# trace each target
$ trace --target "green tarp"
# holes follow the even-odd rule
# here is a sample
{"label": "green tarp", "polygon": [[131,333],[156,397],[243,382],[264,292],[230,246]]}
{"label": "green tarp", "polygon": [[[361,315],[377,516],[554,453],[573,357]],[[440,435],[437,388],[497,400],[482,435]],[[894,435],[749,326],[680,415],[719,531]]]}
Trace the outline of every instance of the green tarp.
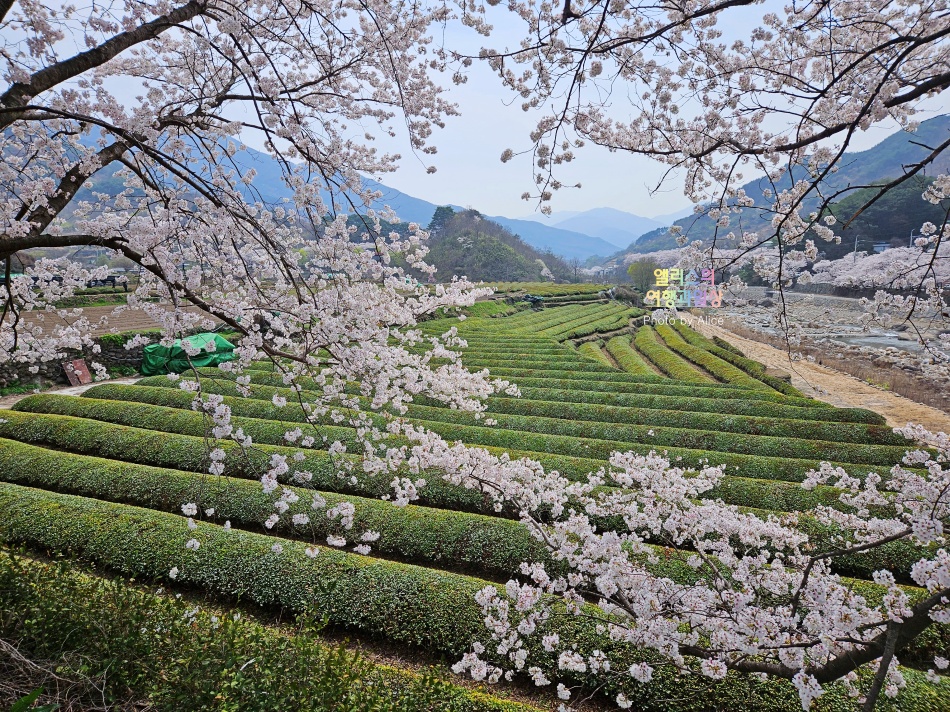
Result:
{"label": "green tarp", "polygon": [[[203,367],[216,365],[234,359],[234,346],[222,336],[212,333],[204,333],[177,340],[170,348],[159,344],[151,344],[144,347],[141,373],[148,376],[170,373],[181,373],[192,367]],[[189,357],[182,344],[184,340],[192,352],[196,349],[201,350],[197,354]],[[209,351],[208,347],[209,343],[215,344]]]}

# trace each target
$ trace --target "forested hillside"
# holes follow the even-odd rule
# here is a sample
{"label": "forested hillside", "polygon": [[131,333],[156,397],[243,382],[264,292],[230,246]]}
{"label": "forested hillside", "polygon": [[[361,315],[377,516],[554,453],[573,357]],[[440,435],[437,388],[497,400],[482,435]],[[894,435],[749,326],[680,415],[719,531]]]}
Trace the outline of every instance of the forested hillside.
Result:
{"label": "forested hillside", "polygon": [[575,279],[575,269],[552,252],[540,252],[526,243],[506,228],[484,217],[474,209],[456,212],[450,207],[445,206],[437,209],[428,227],[430,233],[428,262],[437,268],[437,277],[445,279],[453,275],[463,275],[474,281],[519,281],[534,282],[554,279],[563,281]]}

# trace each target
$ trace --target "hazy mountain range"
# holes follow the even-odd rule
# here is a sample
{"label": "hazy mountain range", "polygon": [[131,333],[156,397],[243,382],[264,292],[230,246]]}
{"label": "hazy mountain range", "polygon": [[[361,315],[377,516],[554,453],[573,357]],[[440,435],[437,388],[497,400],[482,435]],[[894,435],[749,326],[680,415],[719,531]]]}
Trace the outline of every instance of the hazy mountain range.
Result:
{"label": "hazy mountain range", "polygon": [[[827,195],[835,191],[857,190],[872,183],[900,176],[905,172],[905,167],[921,161],[950,137],[950,115],[941,115],[922,122],[915,133],[896,132],[868,150],[844,154],[838,165],[838,171],[828,176],[822,183],[823,193]],[[790,173],[786,173],[775,185],[774,189],[765,178],[752,180],[743,186],[747,195],[755,201],[755,207],[742,210],[738,230],[757,232],[770,227],[772,214],[766,210],[771,201],[764,196],[764,190],[785,190],[791,187],[794,180],[807,178],[804,166],[796,166]],[[645,253],[676,248],[676,243],[666,227],[661,227],[643,235],[625,251],[611,257],[616,258],[628,253]],[[690,240],[712,240],[716,222],[705,216],[690,215],[676,220]],[[950,151],[941,154],[926,168],[925,175],[932,176],[947,172],[950,167]],[[805,211],[819,207],[818,200],[814,198],[804,203]],[[881,234],[879,239],[889,239],[894,236]],[[925,206],[921,201],[920,210]]]}
{"label": "hazy mountain range", "polygon": [[603,207],[580,212],[574,211],[556,212],[549,216],[536,214],[524,219],[553,227],[599,238],[619,248],[626,248],[641,235],[657,228],[666,227],[671,224],[644,217],[612,208]]}
{"label": "hazy mountain range", "polygon": [[[564,258],[577,258],[583,260],[596,255],[605,257],[627,247],[643,233],[672,224],[672,219],[665,223],[610,208],[598,208],[587,211],[555,214],[549,218],[540,214],[523,218],[511,218],[504,216],[484,216],[507,228],[531,246],[542,251],[548,250]],[[366,186],[382,192],[383,196],[374,207],[390,206],[403,221],[428,225],[437,205],[404,193],[378,182],[366,179]],[[453,205],[454,209],[461,210],[460,206]]]}
{"label": "hazy mountain range", "polygon": [[[602,207],[584,211],[561,211],[548,216],[537,213],[519,218],[500,216],[485,216],[507,228],[537,250],[550,251],[564,258],[617,257],[628,252],[642,253],[673,248],[676,243],[666,230],[674,223],[682,226],[692,239],[709,239],[715,223],[708,218],[695,216],[691,208],[650,218],[608,207]],[[945,140],[950,130],[950,116],[943,115],[922,122],[916,133],[897,132],[867,151],[845,154],[839,171],[830,178],[826,187],[838,189],[860,185],[898,175],[904,165],[920,159],[930,151],[925,146],[935,146]],[[245,167],[252,167],[258,172],[253,187],[248,189],[248,199],[277,204],[292,194],[283,181],[279,163],[265,153],[248,149],[235,156],[236,162]],[[382,193],[382,197],[371,207],[379,209],[388,204],[404,222],[416,222],[426,227],[438,205],[367,178],[364,185]],[[766,226],[771,216],[753,208],[743,212],[743,229],[754,230]],[[745,184],[746,193],[756,200],[756,206],[767,206],[763,191],[770,187],[765,179],[757,179]],[[95,179],[96,191],[109,192],[114,181],[117,189],[121,188],[120,182],[109,174]],[[928,173],[944,172],[950,165],[950,152],[940,157]],[[793,176],[786,175],[777,185],[780,190],[790,185],[797,172]],[[90,198],[88,185],[77,196],[77,201]]]}

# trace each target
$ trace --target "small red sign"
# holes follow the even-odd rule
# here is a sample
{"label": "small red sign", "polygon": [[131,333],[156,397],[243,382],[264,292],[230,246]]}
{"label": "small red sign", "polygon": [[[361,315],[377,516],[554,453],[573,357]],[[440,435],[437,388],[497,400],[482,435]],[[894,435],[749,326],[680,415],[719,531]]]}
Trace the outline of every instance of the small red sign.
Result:
{"label": "small red sign", "polygon": [[89,371],[88,367],[83,359],[78,359],[63,364],[68,380],[72,386],[82,385],[92,383],[93,379]]}

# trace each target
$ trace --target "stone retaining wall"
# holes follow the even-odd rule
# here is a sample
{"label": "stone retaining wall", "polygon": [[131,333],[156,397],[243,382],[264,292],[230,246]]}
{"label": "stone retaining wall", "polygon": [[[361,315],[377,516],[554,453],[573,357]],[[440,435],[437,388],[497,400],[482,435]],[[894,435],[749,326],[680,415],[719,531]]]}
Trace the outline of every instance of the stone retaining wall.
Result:
{"label": "stone retaining wall", "polygon": [[70,349],[65,357],[39,364],[21,363],[0,365],[0,388],[16,385],[47,387],[54,385],[70,385],[62,364],[69,361],[80,358],[85,359],[92,373],[92,365],[94,361],[107,367],[124,366],[138,370],[142,364],[143,348],[142,344],[129,350],[124,347],[124,340],[118,344],[115,337],[106,336],[94,339],[102,351],[94,354],[91,348],[80,351]]}

